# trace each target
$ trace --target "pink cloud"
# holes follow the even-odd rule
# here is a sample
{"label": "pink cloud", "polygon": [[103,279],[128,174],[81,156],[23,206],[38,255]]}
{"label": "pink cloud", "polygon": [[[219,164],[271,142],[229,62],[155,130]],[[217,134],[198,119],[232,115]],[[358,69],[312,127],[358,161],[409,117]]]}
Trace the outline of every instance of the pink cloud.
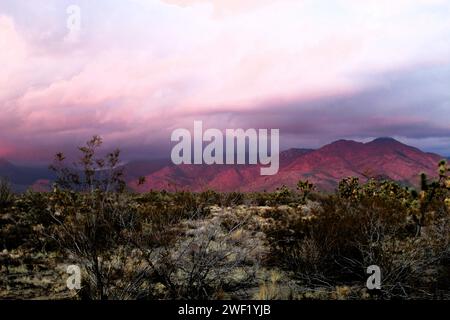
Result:
{"label": "pink cloud", "polygon": [[[72,137],[77,140],[98,132],[115,141],[151,144],[165,141],[169,129],[185,124],[196,116],[209,115],[210,122],[222,124],[232,119],[221,116],[227,113],[258,112],[262,106],[276,102],[280,105],[326,97],[356,94],[379,84],[379,78],[369,76],[411,68],[426,63],[432,65],[449,63],[450,45],[446,40],[450,34],[450,22],[432,7],[443,6],[450,12],[448,2],[437,0],[364,1],[294,1],[182,0],[148,1],[136,0],[118,5],[123,9],[132,2],[137,3],[139,10],[125,11],[133,16],[120,16],[119,9],[109,16],[98,3],[83,7],[81,12],[90,18],[77,43],[67,43],[62,31],[60,40],[30,40],[31,31],[23,26],[19,28],[14,17],[0,14],[0,59],[3,69],[0,75],[0,107],[4,112],[0,117],[0,124],[4,129],[0,138],[13,143],[24,141],[24,150],[33,144],[60,145]],[[52,32],[36,29],[31,34]],[[137,23],[148,20],[150,25]]]}
{"label": "pink cloud", "polygon": [[[199,4],[203,4],[212,5],[217,16],[224,16],[224,15],[242,12],[249,10],[260,8],[266,5],[266,4],[275,2],[275,0],[249,0],[244,1],[240,0],[216,0],[212,1],[208,0],[163,0],[163,2],[180,6],[185,7],[191,6]],[[278,2],[287,0],[276,0]]]}

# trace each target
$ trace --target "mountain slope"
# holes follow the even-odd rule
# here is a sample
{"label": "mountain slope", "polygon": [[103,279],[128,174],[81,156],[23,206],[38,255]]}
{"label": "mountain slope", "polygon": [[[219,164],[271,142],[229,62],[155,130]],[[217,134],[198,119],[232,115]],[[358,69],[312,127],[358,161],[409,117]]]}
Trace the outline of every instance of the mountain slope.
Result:
{"label": "mountain slope", "polygon": [[37,183],[40,185],[39,190],[43,190],[43,185],[44,181],[50,181],[54,179],[54,175],[48,168],[42,167],[28,167],[16,166],[4,159],[0,159],[0,178],[4,178],[8,180],[11,184],[15,191],[24,191],[30,187],[32,187]]}
{"label": "mountain slope", "polygon": [[292,187],[300,179],[308,179],[316,184],[323,190],[333,190],[342,178],[354,176],[364,180],[368,177],[385,177],[405,184],[414,186],[418,185],[420,172],[424,172],[431,176],[436,176],[437,164],[442,157],[438,155],[423,152],[416,148],[408,146],[390,138],[381,138],[368,143],[363,143],[342,140],[334,142],[295,160],[292,164],[280,171],[278,175],[270,177],[262,186],[259,182],[261,178],[254,182],[252,189],[271,188],[281,183]]}
{"label": "mountain slope", "polygon": [[138,188],[135,183],[131,183],[132,188],[142,192],[152,189],[178,190],[183,189],[195,191],[210,189],[222,191],[255,191],[272,190],[283,185],[294,187],[299,179],[308,179],[316,184],[321,190],[333,190],[341,179],[350,176],[356,176],[363,180],[367,177],[376,177],[380,176],[392,179],[408,185],[417,185],[419,180],[419,173],[424,172],[431,176],[435,176],[437,163],[442,157],[436,154],[426,153],[391,138],[379,138],[368,143],[364,143],[347,140],[340,140],[327,145],[317,150],[291,149],[280,153],[280,170],[275,176],[260,176],[259,166],[218,165],[208,166],[185,165],[179,166],[169,165],[160,170],[146,176],[146,184]]}

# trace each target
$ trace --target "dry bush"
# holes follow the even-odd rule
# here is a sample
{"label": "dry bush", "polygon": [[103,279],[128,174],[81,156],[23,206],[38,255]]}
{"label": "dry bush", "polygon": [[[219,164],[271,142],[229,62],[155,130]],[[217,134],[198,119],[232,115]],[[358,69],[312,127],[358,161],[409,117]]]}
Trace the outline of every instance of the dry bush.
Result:
{"label": "dry bush", "polygon": [[[119,164],[120,151],[117,150],[101,158],[98,154],[98,150],[102,144],[102,138],[95,136],[79,149],[81,156],[74,167],[65,165],[65,157],[61,152],[55,156],[55,163],[51,168],[56,172],[58,177],[49,202],[49,215],[55,223],[51,236],[74,261],[74,263],[83,266],[86,274],[83,289],[80,294],[87,298],[94,299],[122,298],[135,296],[145,280],[146,269],[138,267],[125,274],[125,271],[136,248],[136,243],[142,240],[141,230],[143,225],[138,210],[138,203],[125,193],[125,182],[123,178],[123,168]],[[124,279],[129,280],[125,284]]]}
{"label": "dry bush", "polygon": [[282,278],[282,274],[276,271],[272,271],[269,279],[265,280],[259,287],[258,292],[256,293],[254,298],[257,300],[275,300],[283,298],[283,291],[280,286],[280,282]]}
{"label": "dry bush", "polygon": [[229,229],[222,224],[225,217],[233,214],[216,211],[215,215],[208,219],[196,221],[185,221],[187,231],[175,244],[173,248],[167,248],[156,255],[154,259],[155,273],[163,289],[163,297],[175,299],[216,299],[234,295],[254,285],[256,273],[263,254],[262,250],[261,235],[257,236],[247,228],[248,220],[242,220]]}
{"label": "dry bush", "polygon": [[440,214],[427,212],[428,219],[422,233],[418,236],[415,220],[411,218],[415,207],[413,197],[409,191],[393,183],[371,181],[362,187],[353,180],[349,179],[341,184],[339,193],[321,200],[321,210],[312,210],[312,215],[306,216],[303,211],[273,209],[271,213],[273,221],[265,230],[272,247],[272,262],[291,271],[300,282],[310,287],[324,287],[330,290],[341,284],[350,283],[359,283],[364,287],[367,276],[365,272],[367,267],[374,264],[380,266],[383,274],[383,286],[380,295],[386,298],[398,297],[409,298],[414,296],[435,297],[436,293],[431,285],[432,279],[438,276],[448,252],[448,215],[442,200],[440,204]]}
{"label": "dry bush", "polygon": [[0,214],[0,236],[2,248],[9,250],[20,248],[37,250],[41,251],[54,250],[56,246],[55,242],[48,236],[48,229],[52,224],[52,218],[48,215],[49,197],[47,194],[28,191],[26,193],[16,196],[13,202],[8,208],[4,208],[3,214]]}
{"label": "dry bush", "polygon": [[124,278],[128,278],[130,284],[133,288],[140,285],[140,283],[134,283],[142,271],[137,267],[130,276],[125,277],[124,271],[135,248],[135,242],[141,240],[141,224],[135,205],[127,196],[118,194],[105,194],[101,191],[85,194],[80,194],[56,191],[52,194],[51,215],[56,223],[53,232],[53,236],[63,250],[67,252],[74,263],[85,268],[86,274],[83,295],[87,298],[97,299],[122,298],[132,290],[127,286],[118,285]]}
{"label": "dry bush", "polygon": [[0,214],[2,213],[1,210],[2,211],[9,207],[13,202],[15,197],[10,184],[9,183],[6,179],[0,177]]}

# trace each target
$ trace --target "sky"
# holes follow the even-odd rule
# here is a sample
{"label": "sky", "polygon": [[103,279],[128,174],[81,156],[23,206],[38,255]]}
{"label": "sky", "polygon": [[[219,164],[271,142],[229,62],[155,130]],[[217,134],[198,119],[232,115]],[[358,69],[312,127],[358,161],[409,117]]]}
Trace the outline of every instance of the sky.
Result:
{"label": "sky", "polygon": [[[48,161],[55,152],[71,150],[97,133],[103,137],[107,146],[120,147],[128,158],[170,157],[170,133],[177,128],[193,129],[193,120],[201,120],[207,128],[255,128],[280,129],[280,142],[282,149],[293,147],[316,148],[337,139],[352,139],[363,141],[382,136],[390,136],[428,151],[450,156],[450,0],[135,0],[34,0],[0,0],[0,157],[19,162]],[[73,13],[66,11],[72,4],[80,9],[80,31],[67,28]]]}

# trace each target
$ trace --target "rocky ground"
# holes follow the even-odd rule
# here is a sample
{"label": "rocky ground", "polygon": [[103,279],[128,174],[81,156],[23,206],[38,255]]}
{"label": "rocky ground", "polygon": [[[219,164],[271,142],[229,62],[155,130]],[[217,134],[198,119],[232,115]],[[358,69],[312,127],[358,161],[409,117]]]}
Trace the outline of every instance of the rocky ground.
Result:
{"label": "rocky ground", "polygon": [[[25,252],[18,249],[8,253],[6,250],[1,253],[2,264],[0,272],[0,299],[53,299],[69,299],[74,296],[66,287],[66,283],[67,274],[65,273],[66,265],[57,261],[55,254],[46,254],[34,252]],[[5,260],[9,260],[6,265]]]}

